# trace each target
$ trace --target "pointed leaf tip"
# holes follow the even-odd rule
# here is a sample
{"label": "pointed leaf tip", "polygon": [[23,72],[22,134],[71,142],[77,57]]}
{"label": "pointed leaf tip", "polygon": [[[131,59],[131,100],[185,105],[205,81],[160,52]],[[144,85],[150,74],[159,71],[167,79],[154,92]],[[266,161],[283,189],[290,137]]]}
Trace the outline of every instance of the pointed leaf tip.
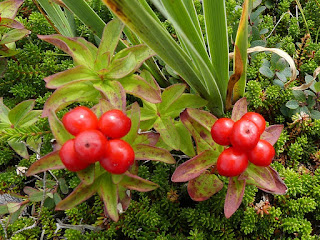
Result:
{"label": "pointed leaf tip", "polygon": [[239,120],[246,112],[247,114],[247,100],[244,96],[243,98],[239,99],[234,105],[232,112],[231,120],[236,121]]}
{"label": "pointed leaf tip", "polygon": [[280,136],[284,126],[282,125],[274,125],[267,127],[264,132],[261,136],[261,138],[267,141],[271,144],[274,145],[276,143]]}
{"label": "pointed leaf tip", "polygon": [[242,201],[244,193],[246,182],[245,180],[239,180],[235,177],[231,178],[229,178],[229,181],[227,193],[225,200],[224,210],[225,216],[226,218],[230,218],[236,211],[239,207]]}

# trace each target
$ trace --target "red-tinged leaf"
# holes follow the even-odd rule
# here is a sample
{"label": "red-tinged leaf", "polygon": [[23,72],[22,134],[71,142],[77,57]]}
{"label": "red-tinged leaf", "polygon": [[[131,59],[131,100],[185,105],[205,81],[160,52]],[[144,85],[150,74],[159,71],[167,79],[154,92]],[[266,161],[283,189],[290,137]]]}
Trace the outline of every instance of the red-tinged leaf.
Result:
{"label": "red-tinged leaf", "polygon": [[40,191],[34,188],[27,186],[25,187],[24,187],[23,191],[28,195],[30,195],[35,194],[40,192]]}
{"label": "red-tinged leaf", "polygon": [[225,216],[226,218],[230,218],[233,214],[239,207],[242,201],[246,184],[246,180],[239,180],[235,177],[231,178],[229,178],[229,182],[226,196],[225,201],[224,210]]}
{"label": "red-tinged leaf", "polygon": [[113,183],[111,178],[111,174],[107,173],[106,173],[99,177],[100,181],[98,192],[104,203],[104,205],[105,209],[109,216],[113,221],[118,221],[119,217],[118,211],[117,209],[118,199],[118,195],[117,186]]}
{"label": "red-tinged leaf", "polygon": [[170,179],[174,182],[186,182],[199,176],[209,168],[215,164],[219,155],[219,153],[209,150],[207,150],[178,166]]}
{"label": "red-tinged leaf", "polygon": [[131,198],[131,192],[130,190],[126,188],[121,186],[122,185],[118,185],[118,194],[119,200],[118,205],[121,204],[122,210],[122,211],[126,211],[130,204]]}
{"label": "red-tinged leaf", "polygon": [[55,112],[60,110],[64,108],[72,103],[77,102],[88,101],[97,102],[100,96],[99,92],[93,87],[92,83],[85,81],[80,81],[76,82],[73,82],[60,87],[52,94],[46,102],[44,106],[42,117],[49,117],[50,111]]}
{"label": "red-tinged leaf", "polygon": [[276,143],[280,136],[283,129],[283,125],[273,125],[268,127],[267,127],[264,132],[261,136],[261,139],[263,139],[267,141],[271,144],[274,145]]}
{"label": "red-tinged leaf", "polygon": [[165,150],[166,149],[158,148],[153,146],[142,144],[138,144],[133,146],[132,146],[134,150],[135,154],[135,159],[138,160],[149,160],[158,161],[170,164],[174,164],[175,162],[174,158],[172,156],[169,151]]}
{"label": "red-tinged leaf", "polygon": [[22,4],[23,2],[23,0],[8,0],[0,2],[0,7],[1,17],[4,18],[15,18],[16,14],[17,14],[18,10]]}
{"label": "red-tinged leaf", "polygon": [[71,82],[84,80],[88,81],[93,80],[101,80],[97,74],[88,68],[82,65],[78,65],[78,66],[72,68],[55,74],[47,77],[43,79],[47,82],[46,87],[50,89],[55,89]]}
{"label": "red-tinged leaf", "polygon": [[[99,59],[96,59],[94,65],[95,68],[94,69],[97,73],[107,73],[108,71],[108,67],[111,61],[111,57],[110,52],[106,52],[100,56]],[[102,75],[104,74],[100,74]]]}
{"label": "red-tinged leaf", "polygon": [[256,186],[262,190],[273,194],[285,194],[287,190],[287,188],[279,176],[277,172],[270,167],[262,167],[256,166],[253,164],[249,164],[249,165],[245,172],[243,173],[239,176],[238,180],[246,180],[246,184],[251,184]]}
{"label": "red-tinged leaf", "polygon": [[162,139],[166,144],[174,149],[179,150],[180,148],[180,137],[178,132],[174,124],[174,120],[171,118],[162,118],[158,117],[156,121],[154,122],[153,126],[156,131],[160,133],[160,136]]}
{"label": "red-tinged leaf", "polygon": [[140,76],[141,77],[147,81],[158,93],[159,94],[161,94],[161,90],[160,87],[157,82],[154,78],[152,74],[148,71],[144,69],[144,70],[141,71]]}
{"label": "red-tinged leaf", "polygon": [[134,61],[135,65],[132,72],[133,72],[137,71],[144,62],[144,61],[153,56],[155,56],[155,52],[147,46],[143,44],[139,45],[137,45],[127,48],[126,48],[120,51],[114,56],[113,60],[117,60],[125,57],[129,55],[133,55],[135,60]]}
{"label": "red-tinged leaf", "polygon": [[152,146],[155,146],[157,143],[159,139],[160,135],[159,133],[151,132],[144,132],[137,135],[135,140],[135,144],[144,144]]}
{"label": "red-tinged leaf", "polygon": [[95,166],[93,163],[86,168],[82,170],[77,172],[77,174],[79,178],[83,183],[87,185],[91,185],[94,181],[95,177]]}
{"label": "red-tinged leaf", "polygon": [[0,28],[3,27],[5,27],[17,29],[25,29],[24,25],[17,21],[13,19],[7,18],[2,18],[0,24]]}
{"label": "red-tinged leaf", "polygon": [[70,194],[64,199],[57,204],[55,210],[64,210],[73,208],[79,204],[85,201],[95,194],[96,190],[97,192],[97,188],[96,184],[88,185],[83,184],[85,183],[81,183],[73,190],[74,191]]}
{"label": "red-tinged leaf", "polygon": [[69,133],[65,128],[63,125],[63,123],[61,122],[53,111],[50,111],[50,115],[48,117],[50,128],[56,140],[61,146],[68,140],[72,138],[74,138],[74,136]]}
{"label": "red-tinged leaf", "polygon": [[117,79],[117,80],[127,76],[133,73],[134,73],[135,65],[135,56],[132,54],[128,54],[128,55],[120,59],[112,59],[110,64],[108,65],[108,69],[104,69],[98,73],[101,73],[104,77],[105,79],[109,79],[112,80]]}
{"label": "red-tinged leaf", "polygon": [[160,113],[164,114],[168,111],[167,110],[176,100],[180,98],[180,97],[184,92],[186,88],[186,85],[184,84],[174,84],[164,90],[161,96],[162,100],[161,105],[160,103],[159,109]]}
{"label": "red-tinged leaf", "polygon": [[206,171],[196,178],[193,179],[188,182],[187,190],[192,200],[197,201],[204,201],[208,199],[213,195],[218,192],[223,188],[223,183],[217,176]]}
{"label": "red-tinged leaf", "polygon": [[23,203],[10,202],[6,204],[8,209],[8,212],[11,214],[19,210],[22,204]]}
{"label": "red-tinged leaf", "polygon": [[246,98],[241,98],[235,103],[233,108],[232,113],[231,119],[234,121],[238,121],[246,112],[247,114],[247,102]]}
{"label": "red-tinged leaf", "polygon": [[206,150],[213,149],[211,150],[216,150],[218,146],[213,140],[211,136],[211,128],[214,123],[216,119],[214,116],[209,113],[205,111],[194,109],[187,109],[180,114],[180,118],[182,122],[189,131],[193,137],[196,143],[197,148],[197,152],[200,153]]}
{"label": "red-tinged leaf", "polygon": [[157,103],[161,102],[161,98],[159,92],[155,89],[146,81],[141,77],[137,75],[132,74],[132,75],[126,77],[118,80],[122,85],[127,93],[131,94],[147,101],[153,103]]}
{"label": "red-tinged leaf", "polygon": [[95,84],[94,83],[94,88],[95,88],[100,91],[103,95],[114,107],[114,108],[119,109],[123,111],[125,111],[126,105],[126,95],[124,90],[121,84],[117,81],[102,81],[104,82],[99,82]]}
{"label": "red-tinged leaf", "polygon": [[65,168],[65,167],[61,161],[59,155],[59,151],[55,151],[48,154],[41,158],[37,161],[32,164],[28,170],[26,174],[26,176],[31,176],[41,172],[47,171],[48,170],[61,169]]}
{"label": "red-tinged leaf", "polygon": [[3,35],[1,41],[0,40],[0,45],[2,45],[10,43],[15,42],[23,38],[31,33],[32,32],[26,29],[14,29],[8,32]]}
{"label": "red-tinged leaf", "polygon": [[131,120],[131,128],[129,132],[123,139],[124,140],[131,144],[135,142],[140,126],[140,108],[138,103],[136,102],[132,104],[130,111],[130,115],[128,114]]}
{"label": "red-tinged leaf", "polygon": [[116,185],[123,179],[124,175],[122,174],[111,174],[112,180],[112,182]]}
{"label": "red-tinged leaf", "polygon": [[73,59],[76,65],[83,65],[89,67],[89,68],[94,69],[94,63],[95,57],[92,53],[90,49],[85,45],[79,41],[77,41],[77,38],[66,37],[61,35],[55,34],[53,35],[38,35],[38,38],[54,45],[71,56]]}
{"label": "red-tinged leaf", "polygon": [[131,174],[128,172],[126,172],[125,175],[119,184],[124,187],[129,189],[138,191],[142,192],[146,192],[151,191],[159,187],[157,184],[142,178],[136,175]]}
{"label": "red-tinged leaf", "polygon": [[112,56],[113,55],[117,45],[120,38],[120,35],[123,29],[124,25],[121,21],[116,18],[108,22],[103,31],[103,32],[100,44],[98,50],[97,59],[100,59],[103,54],[107,52],[110,52]]}
{"label": "red-tinged leaf", "polygon": [[101,115],[106,112],[110,110],[114,109],[114,107],[110,102],[105,99],[100,99],[98,104],[92,107],[94,108],[90,109],[95,113],[98,118],[100,118]]}

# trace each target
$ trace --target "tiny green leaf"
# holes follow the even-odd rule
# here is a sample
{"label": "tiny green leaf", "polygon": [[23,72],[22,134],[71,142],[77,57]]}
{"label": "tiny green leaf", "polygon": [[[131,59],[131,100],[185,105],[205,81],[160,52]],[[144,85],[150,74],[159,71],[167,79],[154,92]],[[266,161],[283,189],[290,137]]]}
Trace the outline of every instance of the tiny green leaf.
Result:
{"label": "tiny green leaf", "polygon": [[296,100],[300,102],[306,102],[306,96],[302,90],[293,90],[292,92]]}
{"label": "tiny green leaf", "polygon": [[270,69],[269,67],[263,66],[259,68],[259,71],[260,73],[268,78],[273,78],[275,73],[271,70]]}
{"label": "tiny green leaf", "polygon": [[299,102],[296,100],[290,100],[284,105],[290,109],[297,109],[299,106]]}
{"label": "tiny green leaf", "polygon": [[69,192],[69,188],[64,178],[60,178],[58,179],[59,185],[59,187],[61,191],[63,194],[67,194]]}
{"label": "tiny green leaf", "polygon": [[20,141],[18,142],[14,140],[9,140],[8,143],[13,150],[22,157],[28,159],[29,157],[28,151],[25,143]]}
{"label": "tiny green leaf", "polygon": [[165,114],[168,108],[182,95],[186,88],[186,85],[184,84],[175,84],[169,87],[164,90],[161,97],[162,99],[162,101],[159,108],[160,113]]}
{"label": "tiny green leaf", "polygon": [[173,120],[170,118],[166,118],[162,117],[164,118],[158,118],[155,122],[153,126],[156,131],[160,133],[160,136],[166,144],[173,148],[177,150],[180,149],[180,138],[177,130],[174,124],[174,120]]}
{"label": "tiny green leaf", "polygon": [[12,109],[10,111],[8,114],[8,117],[11,122],[14,126],[18,125],[19,122],[33,109],[35,102],[35,100],[27,100],[20,103]]}
{"label": "tiny green leaf", "polygon": [[316,110],[311,110],[311,118],[314,119],[320,119],[320,112]]}

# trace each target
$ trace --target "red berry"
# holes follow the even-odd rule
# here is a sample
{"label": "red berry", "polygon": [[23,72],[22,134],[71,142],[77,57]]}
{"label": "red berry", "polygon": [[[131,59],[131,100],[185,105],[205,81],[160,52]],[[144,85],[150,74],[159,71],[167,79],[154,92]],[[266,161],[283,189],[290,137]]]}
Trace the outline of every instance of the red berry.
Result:
{"label": "red berry", "polygon": [[103,156],[105,148],[107,141],[106,137],[99,131],[97,130],[88,130],[81,132],[76,136],[75,141],[75,150],[77,157],[81,160],[91,163],[93,163],[100,160]]}
{"label": "red berry", "polygon": [[68,170],[75,172],[82,170],[86,168],[90,165],[90,163],[83,161],[77,158],[74,146],[74,139],[71,139],[64,143],[59,152],[59,155],[62,162]]}
{"label": "red berry", "polygon": [[231,148],[226,149],[219,155],[216,166],[219,174],[223,176],[232,177],[237,176],[244,172],[248,165],[248,159],[247,155],[243,152],[239,151],[233,147],[229,147]]}
{"label": "red berry", "polygon": [[130,166],[134,163],[134,160],[135,156],[134,151],[130,145],[131,144],[129,144],[123,140],[119,139],[114,139],[107,141],[107,144],[106,144],[104,157],[100,160],[100,163],[103,168],[109,172],[113,174],[122,174],[128,170]]}
{"label": "red berry", "polygon": [[245,151],[249,150],[255,147],[259,140],[260,136],[258,127],[251,121],[245,119],[241,119],[234,123],[232,132],[230,136],[230,140],[233,147],[239,149],[237,150]]}
{"label": "red berry", "polygon": [[211,134],[212,138],[217,144],[226,146],[229,145],[230,145],[230,137],[234,123],[234,121],[228,118],[219,118],[214,124],[211,129]]}
{"label": "red berry", "polygon": [[87,130],[98,129],[98,119],[94,113],[88,108],[83,106],[79,106],[70,111],[63,116],[62,120],[63,124],[68,132],[75,136],[81,132]]}
{"label": "red berry", "polygon": [[258,166],[262,166],[265,167],[270,165],[274,156],[275,156],[275,151],[273,147],[268,141],[261,139],[260,139],[256,146],[251,150],[247,152],[247,153],[249,160],[249,161]]}
{"label": "red berry", "polygon": [[251,121],[255,123],[257,126],[259,130],[259,132],[261,135],[264,131],[266,126],[266,122],[263,116],[258,113],[252,112],[248,112],[242,116],[242,119],[246,119]]}
{"label": "red berry", "polygon": [[131,126],[131,119],[125,115],[122,111],[117,109],[113,109],[113,110],[108,111],[101,116],[98,123],[99,127],[103,134],[112,139],[121,138],[127,134],[130,130]]}

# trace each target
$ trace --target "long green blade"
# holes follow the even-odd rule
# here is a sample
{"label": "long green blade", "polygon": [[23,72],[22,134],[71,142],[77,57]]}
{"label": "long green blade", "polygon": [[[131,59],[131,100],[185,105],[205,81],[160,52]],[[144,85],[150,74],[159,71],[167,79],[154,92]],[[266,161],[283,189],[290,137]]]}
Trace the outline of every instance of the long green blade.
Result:
{"label": "long green blade", "polygon": [[225,101],[226,97],[229,75],[229,61],[228,54],[229,48],[228,43],[227,26],[226,15],[225,0],[203,0],[203,7],[205,20],[207,41],[209,47],[209,51],[213,67],[213,68],[217,70],[216,81],[223,99]]}

